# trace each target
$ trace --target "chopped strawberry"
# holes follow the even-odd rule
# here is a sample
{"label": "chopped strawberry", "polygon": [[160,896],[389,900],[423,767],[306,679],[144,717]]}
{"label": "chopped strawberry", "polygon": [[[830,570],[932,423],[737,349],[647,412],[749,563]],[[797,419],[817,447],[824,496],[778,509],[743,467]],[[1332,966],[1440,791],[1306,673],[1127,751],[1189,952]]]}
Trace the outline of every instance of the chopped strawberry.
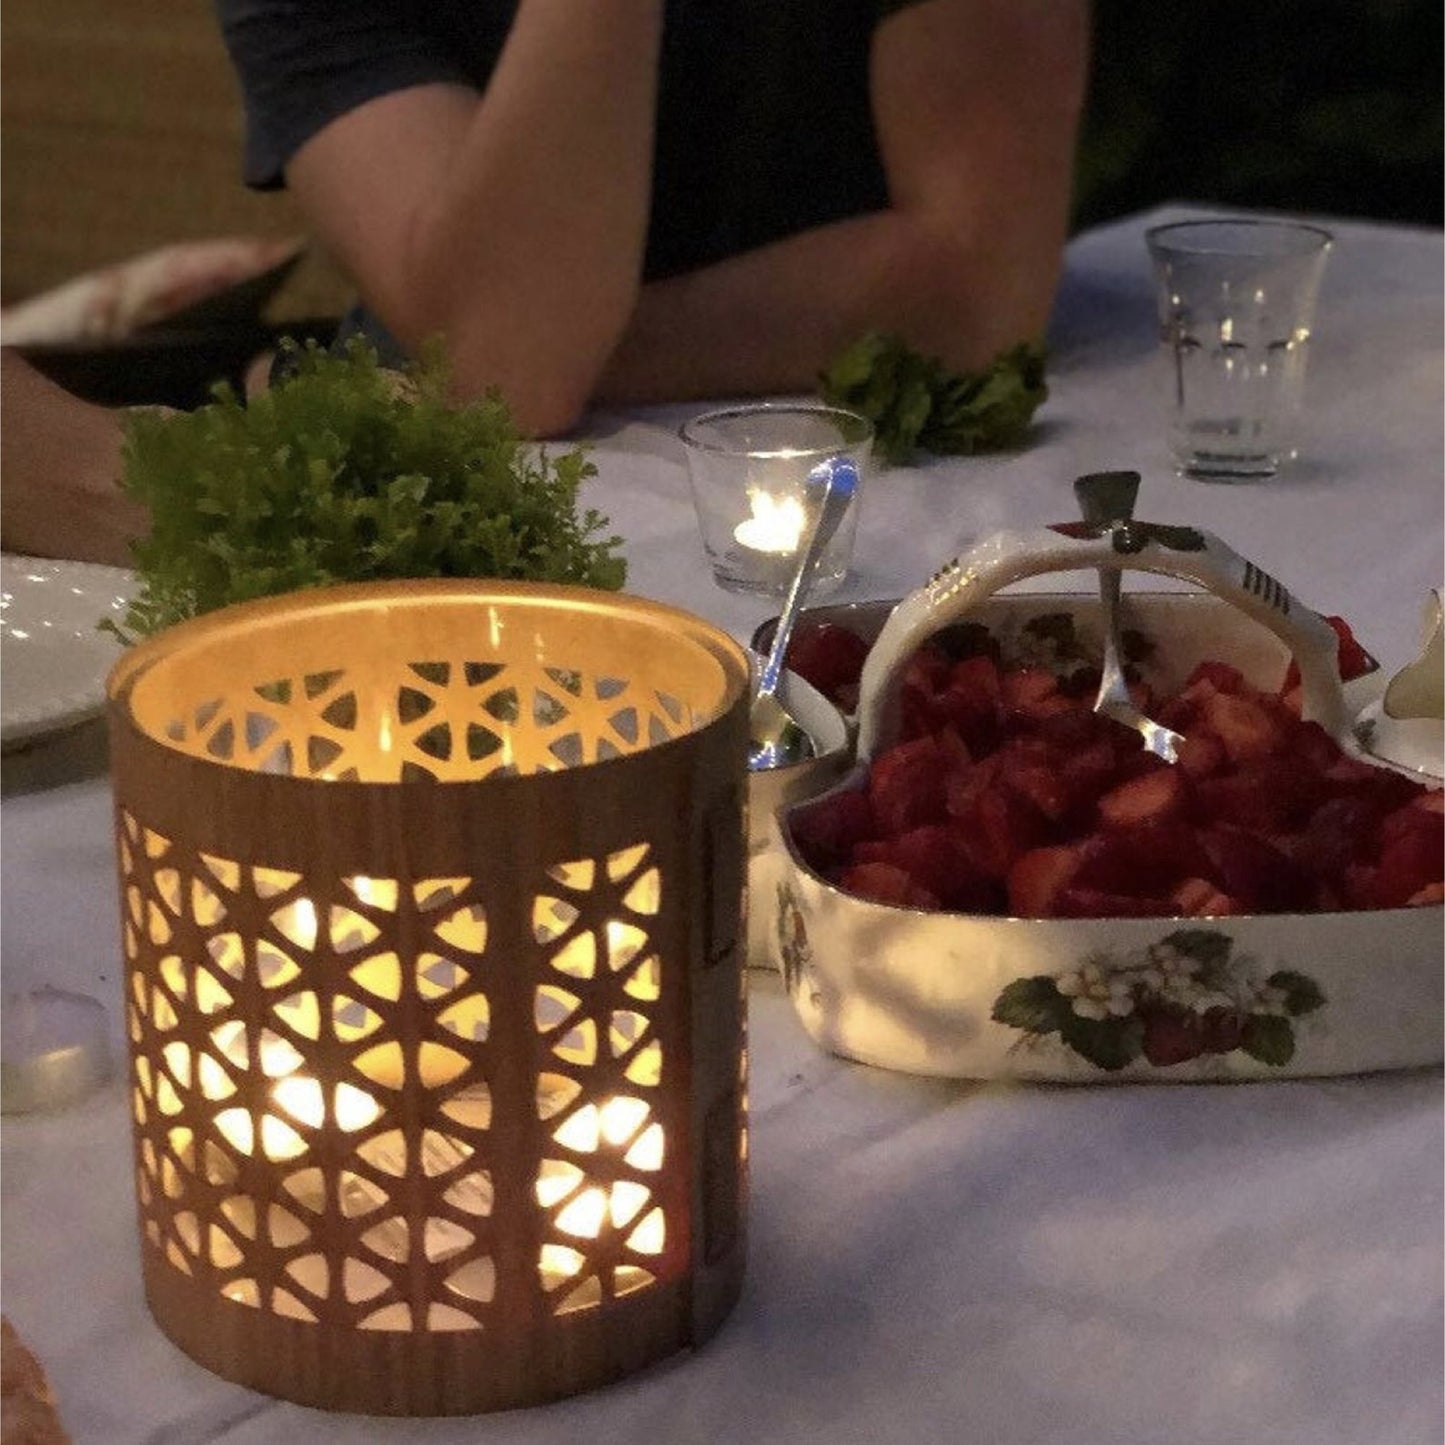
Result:
{"label": "chopped strawberry", "polygon": [[1016,917],[1055,917],[1058,894],[1078,872],[1081,851],[1076,844],[1035,848],[1022,853],[1012,864],[1007,874],[1007,888],[1010,912]]}
{"label": "chopped strawberry", "polygon": [[1194,789],[1199,816],[1204,822],[1229,824],[1263,833],[1277,832],[1283,827],[1285,814],[1277,799],[1260,789],[1249,775],[1235,771],[1199,780]]}
{"label": "chopped strawberry", "polygon": [[1108,740],[1101,740],[1082,749],[1065,755],[1057,764],[1067,800],[1066,816],[1071,819],[1082,819],[1087,817],[1101,795],[1120,781],[1117,755]]}
{"label": "chopped strawberry", "polygon": [[1032,733],[1051,750],[1059,754],[1061,762],[1067,762],[1069,755],[1104,744],[1111,746],[1119,726],[1110,719],[1092,710],[1092,705],[1081,700],[1068,710],[1053,713],[1039,720]]}
{"label": "chopped strawberry", "polygon": [[1319,772],[1323,773],[1344,756],[1339,745],[1331,735],[1316,721],[1295,723],[1289,734],[1290,750]]}
{"label": "chopped strawberry", "polygon": [[950,726],[945,725],[937,730],[934,735],[937,742],[943,767],[948,772],[961,772],[972,767],[974,758],[971,750],[957,731]]}
{"label": "chopped strawberry", "polygon": [[1017,796],[1030,804],[1045,817],[1056,822],[1068,811],[1072,801],[1072,795],[1066,781],[1050,757],[1047,748],[1035,739],[1016,739],[1005,745],[998,755],[1000,760],[998,775],[1000,783]]}
{"label": "chopped strawberry", "polygon": [[1222,742],[1208,731],[1186,732],[1176,751],[1176,764],[1190,779],[1203,779],[1219,772],[1228,764],[1228,755]]}
{"label": "chopped strawberry", "polygon": [[1213,862],[1223,889],[1251,912],[1290,912],[1308,908],[1313,890],[1309,877],[1299,865],[1271,843],[1243,828],[1215,826],[1200,833],[1201,843]]}
{"label": "chopped strawberry", "polygon": [[947,680],[947,687],[976,697],[981,703],[991,707],[998,707],[1002,697],[1002,679],[996,659],[986,653],[978,653],[960,659],[953,664]]}
{"label": "chopped strawberry", "polygon": [[974,697],[962,695],[951,688],[931,700],[937,723],[954,729],[974,754],[984,753],[996,746],[1001,735],[1001,715],[997,709],[978,705]]}
{"label": "chopped strawberry", "polygon": [[944,687],[937,692],[933,700],[937,714],[955,728],[973,752],[983,752],[996,744],[1000,726],[1001,680],[994,658],[985,654],[976,654],[954,664]]}
{"label": "chopped strawberry", "polygon": [[937,704],[934,693],[905,682],[900,691],[900,739],[906,741],[932,735],[946,722]]}
{"label": "chopped strawberry", "polygon": [[926,823],[942,821],[946,814],[945,794],[939,782],[944,774],[944,756],[935,737],[925,736],[899,744],[882,752],[873,762],[868,787],[878,831],[885,836],[895,836]]}
{"label": "chopped strawberry", "polygon": [[841,874],[840,884],[848,893],[882,903],[928,910],[938,910],[939,900],[926,889],[917,884],[905,870],[880,861],[855,864]]}
{"label": "chopped strawberry", "polygon": [[790,815],[790,825],[793,841],[803,859],[815,870],[824,873],[848,860],[857,843],[874,835],[875,825],[872,808],[867,793],[852,789],[827,795]]}
{"label": "chopped strawberry", "polygon": [[1233,898],[1219,889],[1207,879],[1191,877],[1177,886],[1170,895],[1180,914],[1190,917],[1214,917],[1238,915],[1244,912],[1243,907]]}
{"label": "chopped strawberry", "polygon": [[1006,670],[1000,677],[1001,703],[1006,711],[1026,717],[1039,717],[1055,710],[1051,701],[1059,695],[1058,679],[1047,668],[1027,667]]}
{"label": "chopped strawberry", "polygon": [[1083,841],[1078,883],[1101,891],[1159,896],[1170,894],[1181,882],[1192,876],[1217,877],[1213,862],[1200,843],[1195,828],[1182,822],[1135,825],[1096,832]]}
{"label": "chopped strawberry", "polygon": [[837,705],[841,689],[857,686],[869,647],[863,639],[846,627],[826,622],[800,622],[790,641],[786,656],[786,668],[804,679]]}
{"label": "chopped strawberry", "polygon": [[1198,724],[1200,696],[1180,693],[1163,700],[1150,715],[1161,725],[1179,733],[1188,734]]}
{"label": "chopped strawberry", "polygon": [[1188,694],[1200,683],[1207,683],[1211,691],[1231,695],[1238,694],[1247,690],[1247,684],[1240,670],[1229,664],[1220,661],[1204,660],[1197,665],[1186,681],[1184,692]]}
{"label": "chopped strawberry", "polygon": [[947,653],[934,643],[925,643],[910,658],[903,670],[903,685],[913,687],[931,696],[943,690],[948,684],[953,665]]}
{"label": "chopped strawberry", "polygon": [[1200,727],[1214,734],[1223,744],[1231,760],[1237,763],[1266,756],[1282,747],[1286,736],[1286,719],[1270,711],[1259,696],[1238,695],[1219,691],[1201,704]]}
{"label": "chopped strawberry", "polygon": [[1098,812],[1103,825],[1111,827],[1122,827],[1170,821],[1181,816],[1187,807],[1188,797],[1184,775],[1175,768],[1161,763],[1157,768],[1125,782],[1098,799]]}
{"label": "chopped strawberry", "polygon": [[1316,808],[1330,795],[1322,776],[1296,755],[1285,753],[1265,757],[1242,766],[1234,773],[1202,779],[1194,787],[1202,816],[1213,820],[1248,827],[1267,834],[1292,831],[1302,827]]}
{"label": "chopped strawberry", "polygon": [[1420,795],[1421,785],[1394,771],[1341,753],[1334,762],[1324,770],[1324,776],[1334,791],[1354,793],[1375,798],[1386,809],[1404,805]]}
{"label": "chopped strawberry", "polygon": [[1339,641],[1338,666],[1342,682],[1348,682],[1377,669],[1379,664],[1361,645],[1344,619],[1332,614],[1325,619],[1337,633]]}
{"label": "chopped strawberry", "polygon": [[1305,827],[1296,840],[1293,852],[1294,859],[1318,880],[1333,881],[1342,878],[1347,868],[1372,853],[1382,815],[1382,807],[1374,800],[1360,795],[1336,795],[1328,798],[1312,813]]}
{"label": "chopped strawberry", "polygon": [[1174,909],[1168,896],[1148,896],[1107,892],[1074,884],[1064,887],[1058,892],[1056,905],[1058,917],[1071,918],[1167,917],[1174,915]]}
{"label": "chopped strawberry", "polygon": [[998,889],[994,883],[977,870],[966,847],[954,829],[944,824],[928,824],[886,841],[864,846],[870,850],[866,855],[861,847],[855,855],[861,862],[865,857],[876,857],[906,871],[915,882],[935,896],[943,907],[957,911],[982,911],[994,906],[998,900]]}
{"label": "chopped strawberry", "polygon": [[1028,850],[1045,842],[1048,835],[1047,823],[1035,807],[997,781],[991,781],[976,792],[962,812],[952,812],[958,833],[976,869],[987,878],[1004,880],[1015,860]]}
{"label": "chopped strawberry", "polygon": [[1404,907],[1419,891],[1445,879],[1445,818],[1408,806],[1395,811],[1380,826],[1381,846],[1374,881],[1373,894],[1379,907]]}
{"label": "chopped strawberry", "polygon": [[1378,830],[1379,842],[1383,848],[1403,838],[1418,835],[1439,851],[1445,848],[1445,815],[1417,806],[1413,800],[1389,812],[1380,822]]}

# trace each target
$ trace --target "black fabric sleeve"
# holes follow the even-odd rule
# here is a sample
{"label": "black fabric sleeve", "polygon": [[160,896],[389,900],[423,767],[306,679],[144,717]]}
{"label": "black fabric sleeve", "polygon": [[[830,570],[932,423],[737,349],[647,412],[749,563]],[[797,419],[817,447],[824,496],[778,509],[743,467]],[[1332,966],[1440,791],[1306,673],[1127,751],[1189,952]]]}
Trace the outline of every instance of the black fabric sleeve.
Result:
{"label": "black fabric sleeve", "polygon": [[399,89],[430,82],[478,83],[457,46],[439,29],[426,23],[427,7],[388,0],[214,0],[224,40],[240,82],[245,112],[244,181],[256,189],[275,189],[284,185],[284,169],[297,150],[328,123],[367,101]]}

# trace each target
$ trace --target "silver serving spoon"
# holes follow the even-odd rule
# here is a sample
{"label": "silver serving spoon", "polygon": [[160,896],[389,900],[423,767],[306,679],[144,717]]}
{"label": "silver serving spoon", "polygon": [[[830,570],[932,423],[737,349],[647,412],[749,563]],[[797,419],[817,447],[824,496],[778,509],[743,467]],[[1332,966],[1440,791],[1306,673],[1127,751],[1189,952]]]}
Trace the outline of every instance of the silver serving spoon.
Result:
{"label": "silver serving spoon", "polygon": [[[1101,682],[1093,710],[1140,732],[1147,750],[1170,764],[1177,762],[1177,749],[1184,738],[1146,716],[1133,704],[1123,667],[1117,610],[1121,595],[1121,571],[1114,568],[1099,569],[1101,616],[1104,639]],[[1120,471],[1089,474],[1075,480],[1074,491],[1085,523],[1101,530],[1123,527],[1131,521],[1140,481],[1138,472]]]}
{"label": "silver serving spoon", "polygon": [[817,519],[802,548],[762,672],[750,716],[749,771],[762,771],[803,761],[816,755],[817,749],[812,738],[776,696],[791,635],[822,554],[856,494],[859,479],[855,462],[842,456],[825,461],[812,469],[804,486],[805,515]]}

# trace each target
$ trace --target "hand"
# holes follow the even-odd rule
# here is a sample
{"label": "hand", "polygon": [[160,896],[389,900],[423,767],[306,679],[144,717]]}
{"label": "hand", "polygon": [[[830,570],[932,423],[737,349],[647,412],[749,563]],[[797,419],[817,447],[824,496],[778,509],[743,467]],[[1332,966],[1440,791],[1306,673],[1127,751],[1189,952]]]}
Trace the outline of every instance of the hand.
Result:
{"label": "hand", "polygon": [[85,402],[46,379],[15,351],[0,350],[0,478],[0,543],[7,551],[124,566],[132,565],[130,542],[145,533],[148,523],[145,511],[119,487],[125,413]]}

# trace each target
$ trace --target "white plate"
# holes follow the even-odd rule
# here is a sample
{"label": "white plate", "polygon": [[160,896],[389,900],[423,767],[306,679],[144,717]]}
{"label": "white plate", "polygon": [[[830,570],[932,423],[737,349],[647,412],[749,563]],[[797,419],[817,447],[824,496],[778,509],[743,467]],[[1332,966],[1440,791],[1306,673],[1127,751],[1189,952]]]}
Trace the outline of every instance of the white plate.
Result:
{"label": "white plate", "polygon": [[81,562],[43,559],[6,554],[0,557],[0,747],[8,751],[49,733],[74,726],[104,710],[106,676],[122,651],[117,639],[97,626],[108,615],[121,622],[137,582],[128,570]]}

